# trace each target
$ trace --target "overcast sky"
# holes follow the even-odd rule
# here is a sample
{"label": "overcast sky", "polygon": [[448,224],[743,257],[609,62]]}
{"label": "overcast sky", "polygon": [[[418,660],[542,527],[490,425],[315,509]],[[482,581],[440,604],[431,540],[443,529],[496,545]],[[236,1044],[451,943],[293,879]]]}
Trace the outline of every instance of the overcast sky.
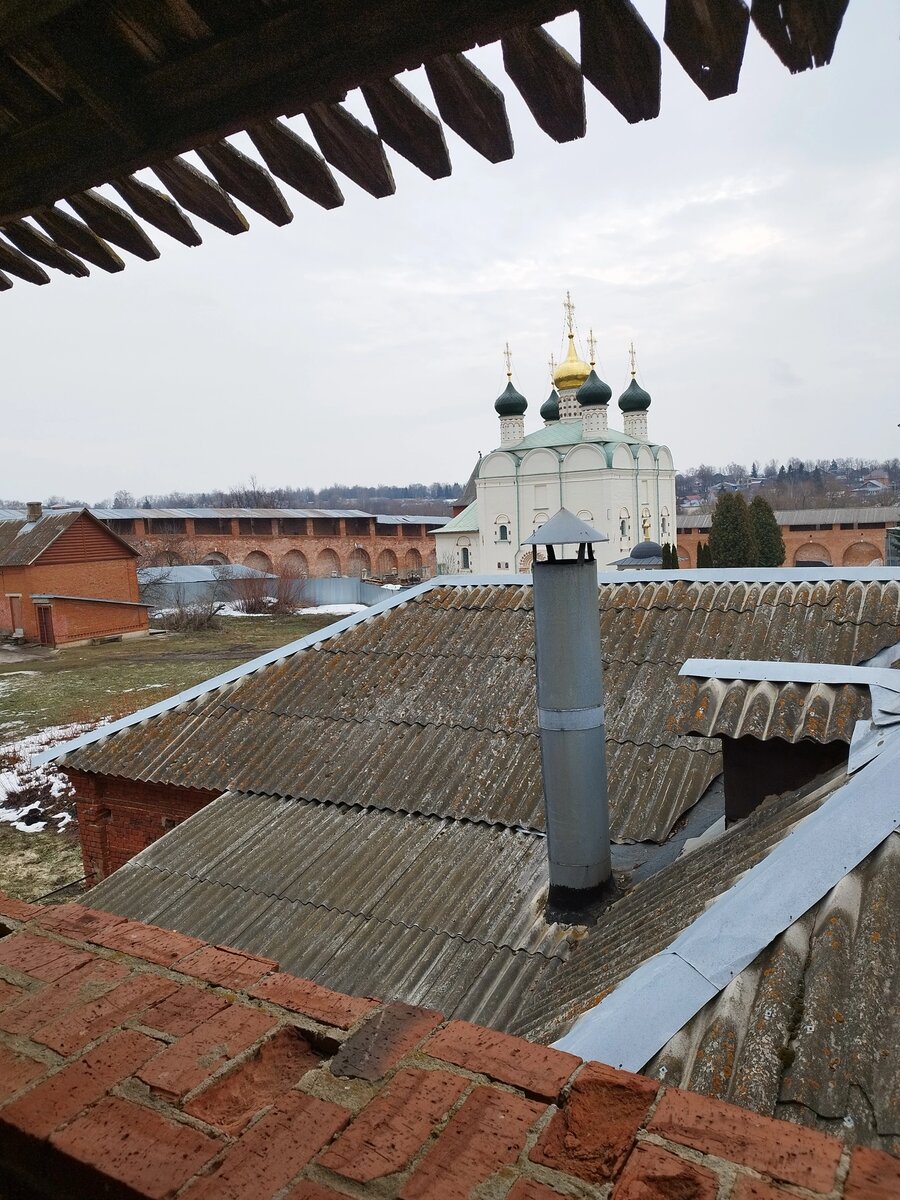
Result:
{"label": "overcast sky", "polygon": [[[671,445],[677,466],[797,457],[900,455],[900,220],[900,25],[894,0],[852,0],[830,66],[792,77],[751,26],[739,93],[710,104],[664,48],[662,116],[632,127],[589,85],[587,138],[560,147],[539,131],[491,47],[472,56],[505,93],[517,152],[512,162],[491,166],[447,129],[454,175],[433,183],[389,150],[398,194],[376,201],[341,177],[345,206],[327,213],[285,187],[296,220],[280,230],[248,211],[251,230],[235,239],[198,221],[205,245],[190,250],[153,231],[162,258],[150,264],[129,257],[125,272],[76,280],[57,274],[43,289],[20,283],[3,295],[4,441],[0,498],[58,495],[95,501],[123,487],[137,494],[228,487],[256,475],[263,485],[313,485],[465,479],[477,455],[500,441],[493,401],[505,383],[502,346],[513,347],[515,383],[529,400],[526,429],[540,426],[538,408],[549,390],[547,359],[563,349],[562,297],[571,289],[580,331],[597,333],[600,371],[618,397],[628,380],[627,343],[637,343],[639,381],[651,392],[650,437]],[[568,16],[548,28],[577,55],[577,22]],[[663,0],[641,0],[640,9],[661,41]],[[404,79],[430,103],[422,71]],[[348,104],[360,116],[365,111],[357,95]]]}

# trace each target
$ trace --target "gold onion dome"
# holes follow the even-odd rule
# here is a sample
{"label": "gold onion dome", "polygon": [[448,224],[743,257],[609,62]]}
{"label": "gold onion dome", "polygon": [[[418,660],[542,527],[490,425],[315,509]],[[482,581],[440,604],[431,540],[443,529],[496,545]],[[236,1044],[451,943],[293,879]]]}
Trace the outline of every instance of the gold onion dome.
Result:
{"label": "gold onion dome", "polygon": [[557,389],[562,390],[578,389],[587,379],[591,371],[590,365],[579,358],[575,348],[574,333],[568,333],[569,344],[566,357],[553,372],[553,382]]}

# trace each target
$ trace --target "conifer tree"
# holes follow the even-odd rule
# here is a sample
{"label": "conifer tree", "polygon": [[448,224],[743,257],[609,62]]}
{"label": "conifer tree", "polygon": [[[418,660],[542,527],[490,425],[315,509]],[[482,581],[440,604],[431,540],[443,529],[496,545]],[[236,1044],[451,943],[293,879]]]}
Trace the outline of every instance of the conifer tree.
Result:
{"label": "conifer tree", "polygon": [[665,542],[661,547],[661,570],[670,570],[670,561],[669,544]]}
{"label": "conifer tree", "polygon": [[697,569],[703,569],[710,566],[707,543],[701,542],[698,544],[697,559]]}
{"label": "conifer tree", "polygon": [[757,565],[764,567],[777,567],[783,565],[785,558],[785,546],[781,532],[770,504],[763,496],[757,495],[750,504],[749,511],[757,542]]}
{"label": "conifer tree", "polygon": [[713,513],[710,529],[708,547],[713,567],[751,567],[757,565],[758,553],[755,530],[748,506],[740,492],[726,493],[720,495]]}

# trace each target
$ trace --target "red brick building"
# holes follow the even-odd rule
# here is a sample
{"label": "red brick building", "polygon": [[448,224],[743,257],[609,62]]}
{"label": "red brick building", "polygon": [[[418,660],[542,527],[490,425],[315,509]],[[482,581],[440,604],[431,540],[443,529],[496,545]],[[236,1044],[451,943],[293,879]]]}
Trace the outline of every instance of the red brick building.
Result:
{"label": "red brick building", "polygon": [[86,509],[43,513],[38,503],[22,519],[0,521],[0,631],[17,632],[26,639],[51,646],[78,644],[95,638],[143,635],[148,631],[147,607],[140,602],[136,570],[137,552]]}

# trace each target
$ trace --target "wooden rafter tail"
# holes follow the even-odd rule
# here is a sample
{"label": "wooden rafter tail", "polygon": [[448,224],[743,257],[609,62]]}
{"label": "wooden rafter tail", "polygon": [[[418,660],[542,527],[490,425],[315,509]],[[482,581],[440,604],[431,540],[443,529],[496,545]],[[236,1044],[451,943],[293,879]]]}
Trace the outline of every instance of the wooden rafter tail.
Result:
{"label": "wooden rafter tail", "polygon": [[718,0],[718,4],[710,5],[707,0],[667,0],[664,39],[665,43],[687,74],[709,100],[714,100],[735,93],[738,87],[750,18],[749,10],[743,0]]}
{"label": "wooden rafter tail", "polygon": [[268,171],[242,152],[225,141],[197,148],[197,154],[222,188],[278,226],[286,225],[293,220],[293,213],[283,195]]}
{"label": "wooden rafter tail", "polygon": [[202,244],[202,238],[188,217],[167,194],[131,176],[125,176],[112,181],[112,187],[137,215],[184,245],[194,247]]}
{"label": "wooden rafter tail", "polygon": [[395,193],[396,185],[381,140],[376,133],[361,122],[339,104],[319,103],[305,112],[311,129],[326,160],[372,196],[382,198]]}
{"label": "wooden rafter tail", "polygon": [[2,232],[20,251],[52,268],[77,278],[89,277],[90,272],[85,263],[58,245],[44,234],[23,220],[16,220],[8,223],[2,227]]}
{"label": "wooden rafter tail", "polygon": [[159,258],[159,251],[141,226],[123,209],[94,190],[90,190],[67,197],[67,202],[84,222],[100,237],[146,261],[151,261]]}
{"label": "wooden rafter tail", "polygon": [[543,29],[539,27],[517,29],[504,36],[501,41],[505,70],[522,96],[540,128],[557,142],[566,142],[583,137],[586,131],[585,101],[582,73],[576,60]]}
{"label": "wooden rafter tail", "polygon": [[849,0],[752,0],[751,16],[759,32],[783,63],[793,74],[825,64],[830,62]]}
{"label": "wooden rafter tail", "polygon": [[37,285],[43,285],[50,282],[50,277],[45,270],[31,259],[0,239],[0,268],[25,281]]}
{"label": "wooden rafter tail", "polygon": [[381,139],[433,180],[451,175],[452,167],[441,123],[438,119],[419,99],[395,78],[361,86],[361,90]]}
{"label": "wooden rafter tail", "polygon": [[441,119],[459,136],[490,162],[495,163],[513,158],[514,145],[504,98],[499,88],[476,66],[461,54],[439,56],[425,64],[426,73]]}
{"label": "wooden rafter tail", "polygon": [[630,0],[580,0],[581,68],[584,75],[630,123],[656,118],[659,114],[661,94],[661,51],[658,43]]}
{"label": "wooden rafter tail", "polygon": [[55,243],[73,254],[78,255],[107,272],[114,273],[124,270],[125,262],[114,250],[83,223],[55,206],[36,210],[33,217]]}
{"label": "wooden rafter tail", "polygon": [[261,156],[272,173],[308,198],[326,209],[336,208],[344,203],[344,197],[327,164],[318,151],[286,125],[279,120],[251,125],[247,132]]}
{"label": "wooden rafter tail", "polygon": [[0,291],[5,291],[9,290],[13,287],[13,283],[3,271],[0,271]]}
{"label": "wooden rafter tail", "polygon": [[181,158],[176,158],[154,165],[152,169],[177,202],[189,211],[226,232],[235,235],[245,232],[249,227],[247,220],[228,195],[217,183]]}

